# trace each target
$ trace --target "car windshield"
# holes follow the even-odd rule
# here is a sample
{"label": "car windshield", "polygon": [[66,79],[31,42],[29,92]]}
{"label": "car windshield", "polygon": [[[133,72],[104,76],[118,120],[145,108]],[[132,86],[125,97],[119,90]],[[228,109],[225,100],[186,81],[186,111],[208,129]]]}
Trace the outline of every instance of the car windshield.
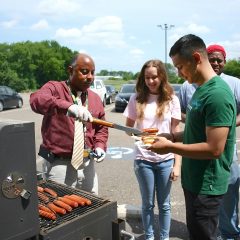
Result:
{"label": "car windshield", "polygon": [[121,90],[121,93],[134,93],[135,91],[135,85],[124,85]]}

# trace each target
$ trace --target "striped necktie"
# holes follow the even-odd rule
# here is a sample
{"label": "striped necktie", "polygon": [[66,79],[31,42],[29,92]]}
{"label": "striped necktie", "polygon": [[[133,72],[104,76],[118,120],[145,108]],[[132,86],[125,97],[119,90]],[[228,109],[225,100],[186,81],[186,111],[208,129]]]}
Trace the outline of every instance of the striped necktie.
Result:
{"label": "striped necktie", "polygon": [[[71,162],[72,166],[77,170],[82,164],[83,162],[84,144],[84,138],[83,123],[77,119],[75,121],[74,139],[73,152]],[[78,101],[78,105],[82,105],[80,98]]]}

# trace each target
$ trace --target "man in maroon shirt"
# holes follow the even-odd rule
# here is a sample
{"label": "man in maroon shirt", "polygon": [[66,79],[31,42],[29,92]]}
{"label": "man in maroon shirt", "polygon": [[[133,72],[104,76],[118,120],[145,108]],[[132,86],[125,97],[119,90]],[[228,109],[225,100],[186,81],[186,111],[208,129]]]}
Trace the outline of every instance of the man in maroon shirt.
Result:
{"label": "man in maroon shirt", "polygon": [[[39,171],[46,172],[46,178],[93,193],[98,194],[98,181],[94,166],[94,159],[98,162],[102,161],[106,154],[106,145],[108,137],[108,130],[106,127],[92,124],[92,117],[101,119],[105,119],[105,112],[100,97],[88,88],[94,80],[95,65],[93,59],[89,56],[85,54],[77,54],[72,61],[71,65],[68,67],[69,77],[68,81],[48,81],[43,87],[30,95],[30,104],[33,111],[43,115],[42,128],[41,127],[42,139],[42,143],[40,147],[39,154],[41,157]],[[74,139],[74,125],[75,117],[84,122],[85,128],[85,148],[94,152],[95,159],[90,155],[84,158],[84,162],[77,171],[71,164]]]}

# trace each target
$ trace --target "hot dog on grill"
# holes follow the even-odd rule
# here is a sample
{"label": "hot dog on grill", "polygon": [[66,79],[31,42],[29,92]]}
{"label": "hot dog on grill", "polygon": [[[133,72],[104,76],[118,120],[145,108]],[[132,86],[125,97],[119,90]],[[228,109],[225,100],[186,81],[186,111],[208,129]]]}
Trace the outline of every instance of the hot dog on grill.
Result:
{"label": "hot dog on grill", "polygon": [[73,194],[71,196],[77,199],[79,199],[79,201],[83,201],[86,205],[90,206],[92,203],[91,204],[91,200],[88,199],[81,196],[80,196]]}
{"label": "hot dog on grill", "polygon": [[38,186],[37,185],[37,190],[42,193],[44,192],[44,189],[42,187]]}
{"label": "hot dog on grill", "polygon": [[79,199],[73,196],[67,195],[63,196],[73,201],[75,201],[81,206],[85,206],[85,202],[81,199]]}
{"label": "hot dog on grill", "polygon": [[53,190],[49,188],[44,188],[44,191],[48,193],[52,196],[56,198],[58,196],[56,192]]}
{"label": "hot dog on grill", "polygon": [[42,210],[40,208],[39,211],[39,215],[42,217],[47,218],[52,220],[56,220],[56,215],[54,213],[50,213]]}
{"label": "hot dog on grill", "polygon": [[41,210],[42,210],[46,212],[53,213],[49,208],[41,204],[38,204],[38,208]]}
{"label": "hot dog on grill", "polygon": [[38,192],[38,198],[44,202],[47,203],[49,202],[49,197],[44,194],[45,193]]}
{"label": "hot dog on grill", "polygon": [[52,203],[48,203],[47,205],[51,210],[55,212],[63,215],[66,214],[66,210],[64,208],[56,206],[55,204],[51,202]]}
{"label": "hot dog on grill", "polygon": [[71,206],[72,207],[78,207],[78,203],[75,201],[69,199],[65,197],[58,197],[58,201],[59,200]]}
{"label": "hot dog on grill", "polygon": [[69,212],[73,211],[72,210],[72,207],[71,206],[67,204],[62,201],[58,200],[54,200],[53,203],[56,205],[65,209]]}

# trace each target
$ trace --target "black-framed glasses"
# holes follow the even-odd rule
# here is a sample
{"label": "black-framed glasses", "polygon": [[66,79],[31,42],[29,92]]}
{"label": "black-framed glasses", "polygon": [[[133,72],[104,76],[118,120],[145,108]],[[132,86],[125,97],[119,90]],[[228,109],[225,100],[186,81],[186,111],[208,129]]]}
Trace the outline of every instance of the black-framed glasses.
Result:
{"label": "black-framed glasses", "polygon": [[223,62],[225,60],[218,58],[210,58],[209,61],[211,63],[217,62],[219,64]]}
{"label": "black-framed glasses", "polygon": [[95,70],[90,71],[89,69],[79,69],[79,73],[80,72],[84,75],[88,75],[91,71],[91,75],[94,75],[95,71]]}

